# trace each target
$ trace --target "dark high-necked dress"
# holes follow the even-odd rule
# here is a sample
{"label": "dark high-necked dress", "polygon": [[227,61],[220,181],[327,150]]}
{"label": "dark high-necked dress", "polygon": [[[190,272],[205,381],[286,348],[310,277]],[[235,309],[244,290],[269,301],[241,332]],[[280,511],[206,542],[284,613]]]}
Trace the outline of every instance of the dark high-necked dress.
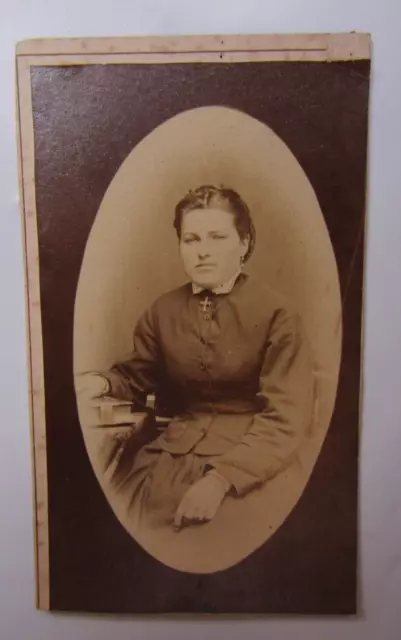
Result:
{"label": "dark high-necked dress", "polygon": [[246,494],[277,474],[289,463],[308,432],[312,415],[313,393],[313,360],[310,346],[299,316],[283,297],[242,273],[229,293],[211,297],[208,293],[208,305],[203,305],[207,293],[194,294],[190,283],[169,292],[157,299],[139,320],[135,329],[133,350],[130,359],[115,365],[106,373],[113,396],[133,401],[138,409],[145,406],[148,394],[155,394],[157,414],[172,417],[163,433],[140,449],[120,484],[121,491],[126,495],[129,508],[137,508],[149,522],[164,524],[171,522],[177,507],[186,490],[212,467],[231,484],[231,496],[246,500]]}

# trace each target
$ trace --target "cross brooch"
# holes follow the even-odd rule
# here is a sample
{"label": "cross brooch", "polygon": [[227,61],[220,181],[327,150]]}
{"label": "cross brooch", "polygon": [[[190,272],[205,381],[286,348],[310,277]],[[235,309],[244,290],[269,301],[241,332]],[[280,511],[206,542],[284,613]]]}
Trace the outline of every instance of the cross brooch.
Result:
{"label": "cross brooch", "polygon": [[208,313],[210,310],[212,305],[212,301],[210,300],[208,296],[203,300],[201,302],[200,300],[199,304],[203,313]]}
{"label": "cross brooch", "polygon": [[199,303],[203,316],[205,320],[211,320],[212,316],[211,314],[211,310],[213,305],[212,299],[210,299],[207,295],[205,299],[200,301]]}

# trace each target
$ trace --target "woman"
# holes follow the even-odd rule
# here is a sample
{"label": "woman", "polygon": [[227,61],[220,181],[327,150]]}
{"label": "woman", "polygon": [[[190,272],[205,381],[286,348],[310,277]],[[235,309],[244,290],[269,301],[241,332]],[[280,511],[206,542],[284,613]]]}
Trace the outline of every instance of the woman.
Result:
{"label": "woman", "polygon": [[239,500],[281,471],[290,461],[306,434],[311,420],[313,385],[311,352],[299,317],[282,297],[243,273],[243,266],[253,252],[255,232],[248,207],[236,192],[230,189],[202,186],[184,197],[176,207],[174,224],[179,241],[180,254],[189,283],[162,296],[141,316],[134,333],[134,349],[129,360],[116,364],[108,372],[84,374],[77,388],[93,397],[108,395],[132,401],[136,409],[145,408],[148,394],[155,394],[157,415],[173,416],[164,432],[139,450],[121,486],[133,510],[152,525],[172,524],[175,528],[209,521],[215,516],[227,495]]}

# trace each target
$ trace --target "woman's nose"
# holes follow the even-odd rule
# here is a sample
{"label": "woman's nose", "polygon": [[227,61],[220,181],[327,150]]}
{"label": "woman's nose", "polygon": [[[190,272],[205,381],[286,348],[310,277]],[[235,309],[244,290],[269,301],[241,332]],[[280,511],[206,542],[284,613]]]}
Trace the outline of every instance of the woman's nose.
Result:
{"label": "woman's nose", "polygon": [[198,247],[198,255],[199,259],[204,259],[210,256],[210,251],[209,247],[205,244],[203,244]]}

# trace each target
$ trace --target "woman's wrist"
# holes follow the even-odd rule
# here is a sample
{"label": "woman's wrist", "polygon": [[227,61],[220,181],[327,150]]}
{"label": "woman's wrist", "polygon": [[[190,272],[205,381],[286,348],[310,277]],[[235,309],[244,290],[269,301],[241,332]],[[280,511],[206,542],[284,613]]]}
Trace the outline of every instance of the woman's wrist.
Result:
{"label": "woman's wrist", "polygon": [[224,477],[220,474],[212,467],[208,471],[207,470],[205,475],[214,477],[215,478],[220,481],[225,491],[225,494],[229,492],[232,486],[230,482]]}

